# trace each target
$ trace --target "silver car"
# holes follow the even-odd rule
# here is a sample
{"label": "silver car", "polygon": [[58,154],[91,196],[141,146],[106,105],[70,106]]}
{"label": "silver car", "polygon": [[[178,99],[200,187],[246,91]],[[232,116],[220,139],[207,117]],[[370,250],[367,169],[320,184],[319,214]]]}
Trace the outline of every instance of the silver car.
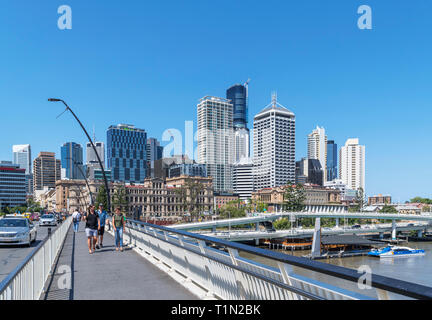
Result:
{"label": "silver car", "polygon": [[24,244],[30,247],[32,242],[36,241],[37,233],[35,226],[26,218],[16,217],[11,218],[6,218],[0,219],[0,245]]}
{"label": "silver car", "polygon": [[54,214],[45,214],[40,217],[39,224],[41,226],[56,226],[57,224],[57,219]]}

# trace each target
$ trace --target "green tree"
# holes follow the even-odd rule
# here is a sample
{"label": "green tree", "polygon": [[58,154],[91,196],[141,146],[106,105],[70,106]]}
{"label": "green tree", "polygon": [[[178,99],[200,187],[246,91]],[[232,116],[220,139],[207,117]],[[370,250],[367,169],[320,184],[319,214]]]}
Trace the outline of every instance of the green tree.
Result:
{"label": "green tree", "polygon": [[228,218],[238,218],[245,217],[246,215],[246,208],[242,207],[239,207],[239,205],[238,201],[230,201],[232,202],[228,202],[225,206],[220,209],[220,213],[221,217],[225,219]]}
{"label": "green tree", "polygon": [[394,206],[390,206],[386,205],[380,210],[380,213],[398,213],[398,212]]}
{"label": "green tree", "polygon": [[122,212],[129,211],[124,209],[127,208],[129,204],[129,202],[126,193],[126,188],[125,186],[121,186],[115,190],[113,197],[113,202],[112,200],[113,207],[111,211],[113,212],[116,207],[120,207],[122,210]]}
{"label": "green tree", "polygon": [[186,211],[190,214],[192,219],[196,220],[201,213],[203,208],[203,205],[199,203],[200,194],[204,191],[204,186],[202,183],[193,181],[191,180],[187,180],[184,185],[182,185],[175,190],[176,195],[180,201],[180,205],[182,209],[182,211]]}
{"label": "green tree", "polygon": [[279,219],[274,222],[273,223],[273,227],[277,230],[286,230],[291,228],[291,223],[288,218],[283,218]]}
{"label": "green tree", "polygon": [[419,203],[428,204],[432,204],[432,199],[424,198],[420,197],[416,197],[410,200],[411,203]]}
{"label": "green tree", "polygon": [[367,202],[365,196],[363,188],[360,187],[357,191],[357,193],[355,199],[356,200],[354,200],[358,207],[359,211],[362,211]]}
{"label": "green tree", "polygon": [[106,190],[105,186],[102,185],[99,189],[96,197],[95,204],[96,208],[98,208],[101,203],[106,211],[107,209],[108,211],[108,199]]}
{"label": "green tree", "polygon": [[293,186],[289,181],[288,184],[285,190],[283,204],[283,208],[284,210],[293,211],[300,211],[304,210],[305,207],[304,202],[306,198],[305,193],[305,191],[303,185],[299,184]]}

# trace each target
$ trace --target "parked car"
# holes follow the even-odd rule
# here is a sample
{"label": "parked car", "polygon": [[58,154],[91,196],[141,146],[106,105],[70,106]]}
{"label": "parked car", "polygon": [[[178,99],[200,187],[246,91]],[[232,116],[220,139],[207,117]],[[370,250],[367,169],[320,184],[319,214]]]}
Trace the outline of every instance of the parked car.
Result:
{"label": "parked car", "polygon": [[39,224],[41,226],[57,226],[57,220],[54,214],[45,214],[40,217]]}
{"label": "parked car", "polygon": [[357,224],[355,225],[354,225],[350,228],[355,229],[360,229],[361,227],[361,225]]}
{"label": "parked car", "polygon": [[30,220],[24,217],[16,217],[18,216],[10,217],[8,216],[0,220],[0,245],[4,245],[23,244],[29,246],[36,240],[37,234],[36,228]]}

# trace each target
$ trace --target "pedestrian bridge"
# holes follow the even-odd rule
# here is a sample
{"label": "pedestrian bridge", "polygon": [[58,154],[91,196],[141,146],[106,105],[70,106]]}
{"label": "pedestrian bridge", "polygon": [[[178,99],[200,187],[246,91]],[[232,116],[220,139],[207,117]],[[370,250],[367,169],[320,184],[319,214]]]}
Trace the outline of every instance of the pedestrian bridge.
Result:
{"label": "pedestrian bridge", "polygon": [[365,213],[361,212],[357,213],[345,213],[323,212],[281,212],[277,213],[271,213],[267,214],[261,213],[253,213],[248,217],[232,219],[227,219],[201,222],[184,224],[178,224],[169,227],[178,230],[190,230],[211,229],[215,230],[216,228],[240,225],[254,224],[266,221],[274,221],[280,218],[289,218],[295,221],[297,218],[320,218],[349,219],[357,218],[362,219],[393,220],[392,221],[408,220],[411,221],[424,221],[432,223],[432,215],[397,214],[377,213]]}
{"label": "pedestrian bridge", "polygon": [[[364,275],[354,270],[206,236],[140,222],[128,220],[125,235],[127,250],[123,253],[114,251],[112,235],[108,232],[102,249],[91,255],[88,251],[82,224],[80,233],[75,234],[72,230],[70,217],[50,237],[46,239],[7,277],[0,284],[0,300],[45,299],[73,299],[77,300],[106,299],[140,299],[186,300],[197,299],[262,300],[284,300],[311,299],[315,300],[402,299],[432,299],[432,288],[377,275],[366,275],[370,281],[365,285],[361,283]],[[259,263],[253,260],[254,255],[266,263]]]}

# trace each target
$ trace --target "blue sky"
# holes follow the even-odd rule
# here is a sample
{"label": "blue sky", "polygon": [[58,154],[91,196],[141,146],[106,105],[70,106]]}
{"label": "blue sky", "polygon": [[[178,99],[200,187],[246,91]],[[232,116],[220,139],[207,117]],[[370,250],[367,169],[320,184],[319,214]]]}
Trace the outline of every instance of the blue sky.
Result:
{"label": "blue sky", "polygon": [[[428,0],[403,1],[393,0],[315,0],[293,1],[217,0],[153,1],[3,0],[0,12],[0,106],[2,113],[0,160],[12,160],[12,144],[31,144],[34,158],[41,151],[55,151],[59,157],[61,145],[67,141],[86,143],[84,135],[69,113],[55,119],[63,110],[61,105],[46,102],[50,96],[65,99],[91,132],[95,126],[97,139],[106,141],[106,128],[111,124],[130,123],[146,130],[150,136],[160,139],[165,129],[176,128],[184,132],[184,122],[191,119],[196,125],[196,103],[205,95],[225,96],[225,90],[234,83],[244,82],[250,77],[250,128],[254,115],[269,103],[271,91],[277,91],[280,102],[296,114],[297,122],[296,159],[306,156],[306,137],[317,125],[325,127],[329,139],[334,139],[341,147],[349,137],[358,137],[366,149],[366,190],[368,195],[380,193],[391,194],[395,201],[404,201],[415,196],[432,197],[430,185],[432,174],[429,164],[432,157],[431,142],[432,63],[431,20],[432,3]],[[57,27],[57,8],[65,3],[72,8],[73,30],[60,31]],[[357,26],[357,7],[365,4],[372,7],[373,30],[359,30]]]}

